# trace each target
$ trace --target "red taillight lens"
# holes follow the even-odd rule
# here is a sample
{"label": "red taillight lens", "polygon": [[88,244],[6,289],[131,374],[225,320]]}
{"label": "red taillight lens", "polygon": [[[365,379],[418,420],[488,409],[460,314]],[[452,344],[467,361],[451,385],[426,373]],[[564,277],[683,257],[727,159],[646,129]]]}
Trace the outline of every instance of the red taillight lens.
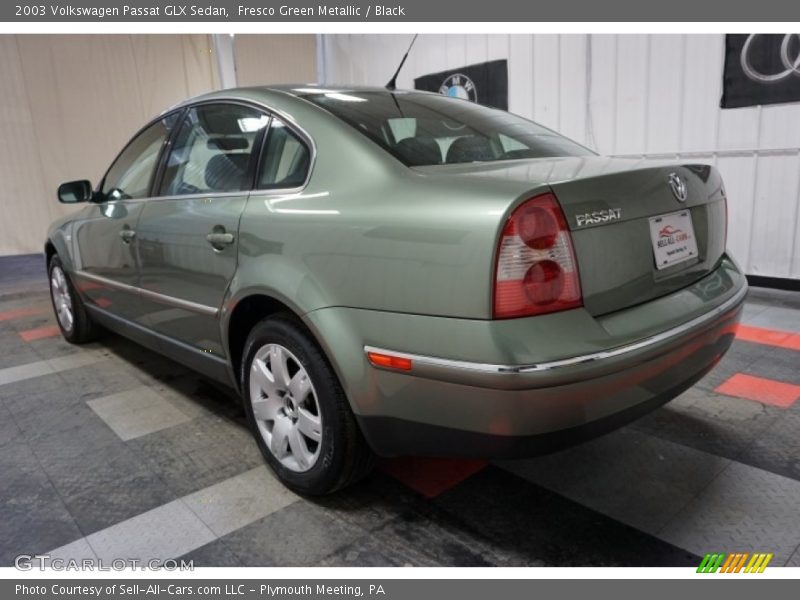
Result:
{"label": "red taillight lens", "polygon": [[557,221],[551,212],[540,206],[534,205],[524,205],[520,210],[518,217],[519,229],[519,236],[523,243],[531,248],[540,250],[552,247],[555,243],[559,230]]}
{"label": "red taillight lens", "polygon": [[549,193],[527,201],[515,210],[509,218],[503,230],[499,243],[495,279],[493,314],[495,318],[505,318],[543,314],[582,306],[582,299],[577,264],[568,228],[562,211],[554,195]]}

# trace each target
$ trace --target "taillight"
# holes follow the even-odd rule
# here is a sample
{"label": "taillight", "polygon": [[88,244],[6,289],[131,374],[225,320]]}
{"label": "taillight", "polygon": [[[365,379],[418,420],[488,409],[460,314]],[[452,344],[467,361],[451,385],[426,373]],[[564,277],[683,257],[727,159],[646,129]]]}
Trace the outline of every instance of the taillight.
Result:
{"label": "taillight", "polygon": [[526,201],[513,212],[506,223],[500,238],[495,275],[493,318],[505,318],[536,315],[560,311],[583,306],[576,259],[565,217],[553,193],[546,193]]}

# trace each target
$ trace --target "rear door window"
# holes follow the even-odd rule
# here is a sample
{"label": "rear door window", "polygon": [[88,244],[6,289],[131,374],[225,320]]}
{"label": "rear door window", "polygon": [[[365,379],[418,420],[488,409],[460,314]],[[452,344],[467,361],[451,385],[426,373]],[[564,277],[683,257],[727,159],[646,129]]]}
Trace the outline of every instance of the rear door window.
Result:
{"label": "rear door window", "polygon": [[165,196],[193,195],[242,191],[250,189],[255,165],[254,159],[261,135],[269,123],[269,117],[255,108],[233,104],[213,104],[194,107],[188,111],[174,142],[166,163],[158,195]]}

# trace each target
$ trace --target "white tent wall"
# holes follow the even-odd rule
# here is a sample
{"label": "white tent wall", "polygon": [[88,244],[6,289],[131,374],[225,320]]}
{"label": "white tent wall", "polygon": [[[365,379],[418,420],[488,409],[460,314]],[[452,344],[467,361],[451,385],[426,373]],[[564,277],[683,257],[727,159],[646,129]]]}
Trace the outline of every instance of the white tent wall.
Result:
{"label": "white tent wall", "polygon": [[247,35],[236,35],[233,42],[236,70],[237,86],[247,86],[286,83],[312,83],[317,81],[316,35],[291,35],[285,34]]}
{"label": "white tent wall", "polygon": [[56,199],[56,187],[65,180],[87,178],[96,183],[127,140],[148,120],[183,98],[217,88],[208,36],[93,35],[89,36],[47,35],[1,35],[0,43],[0,125],[3,141],[0,145],[0,178],[4,183],[0,206],[0,255],[42,252],[48,224],[52,219],[76,209],[59,204]]}
{"label": "white tent wall", "polygon": [[0,256],[42,252],[47,226],[53,219],[76,209],[58,203],[55,196],[57,186],[63,181],[86,178],[96,183],[125,143],[146,122],[170,106],[187,98],[225,86],[316,80],[316,37],[276,35],[230,37],[225,35],[0,35],[0,132],[0,178],[4,186],[0,201]]}
{"label": "white tent wall", "polygon": [[[720,109],[724,47],[724,35],[420,35],[398,80],[398,87],[412,88],[416,76],[495,59],[509,59],[509,110],[553,128],[603,154],[657,159],[673,159],[715,164],[724,176],[729,198],[729,247],[748,274],[800,280],[800,103],[735,109]],[[325,83],[384,85],[395,71],[412,35],[322,35],[321,40]]]}

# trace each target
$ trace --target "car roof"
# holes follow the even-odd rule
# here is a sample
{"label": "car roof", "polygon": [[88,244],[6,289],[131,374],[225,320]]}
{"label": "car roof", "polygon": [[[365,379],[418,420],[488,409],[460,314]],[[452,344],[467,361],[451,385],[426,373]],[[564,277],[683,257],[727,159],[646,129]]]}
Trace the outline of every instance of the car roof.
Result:
{"label": "car roof", "polygon": [[291,97],[297,99],[309,94],[336,93],[348,93],[371,92],[386,93],[395,92],[405,94],[431,94],[427,91],[404,89],[390,90],[384,87],[376,86],[365,86],[305,83],[297,84],[274,84],[259,86],[238,87],[212,91],[183,100],[163,112],[167,112],[188,105],[207,100],[226,98],[233,98],[248,99],[256,101],[262,101],[271,97],[274,99]]}
{"label": "car roof", "polygon": [[300,96],[317,93],[350,92],[377,92],[388,93],[391,91],[406,93],[414,92],[419,93],[429,93],[418,90],[398,89],[394,91],[382,86],[370,86],[352,85],[305,83],[298,84],[274,84],[262,86],[255,86],[244,88],[234,88],[229,91],[240,90],[251,90],[276,91],[290,94],[296,96]]}

